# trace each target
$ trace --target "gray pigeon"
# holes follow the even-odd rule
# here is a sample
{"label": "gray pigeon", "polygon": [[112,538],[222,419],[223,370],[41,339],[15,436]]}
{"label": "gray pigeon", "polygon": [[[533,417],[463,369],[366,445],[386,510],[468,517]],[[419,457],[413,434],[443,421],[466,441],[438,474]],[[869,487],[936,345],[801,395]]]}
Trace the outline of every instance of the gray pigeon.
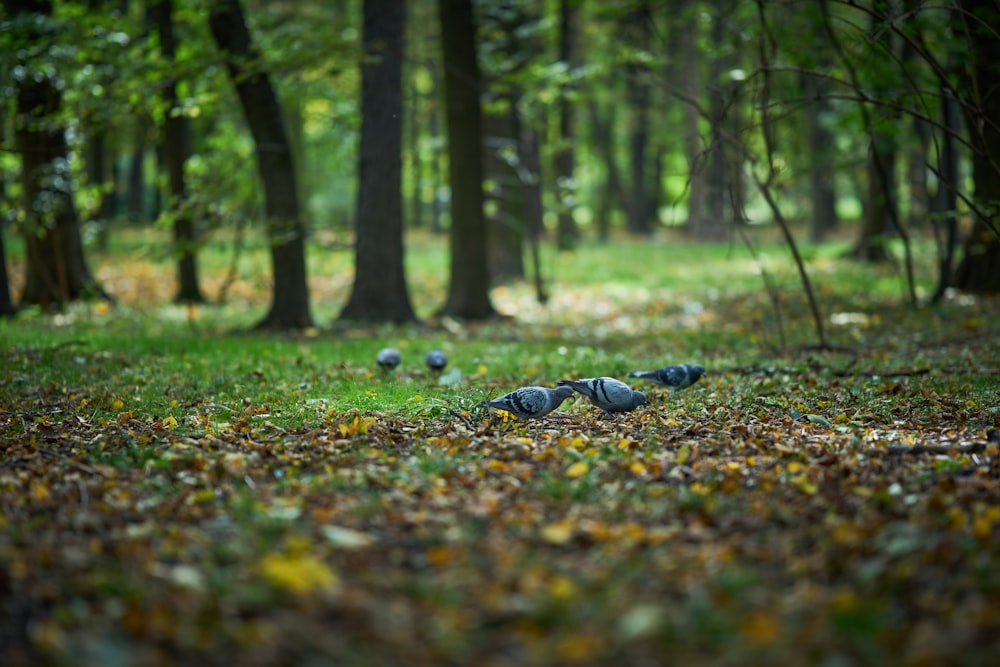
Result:
{"label": "gray pigeon", "polygon": [[425,363],[432,372],[439,373],[447,366],[448,361],[446,355],[440,350],[435,349],[428,353],[425,358]]}
{"label": "gray pigeon", "polygon": [[490,407],[504,410],[513,414],[519,419],[523,421],[542,417],[554,411],[568,398],[574,393],[570,387],[559,387],[554,389],[540,386],[529,386],[520,388],[509,393],[492,400],[479,403],[476,407]]}
{"label": "gray pigeon", "polygon": [[560,386],[569,387],[587,397],[592,404],[610,413],[630,411],[647,403],[645,393],[632,390],[628,385],[616,379],[609,377],[600,377],[575,380],[562,380],[556,383]]}
{"label": "gray pigeon", "polygon": [[398,349],[389,347],[390,348],[383,348],[378,352],[376,360],[379,366],[386,370],[392,370],[401,363],[401,354]]}
{"label": "gray pigeon", "polygon": [[698,381],[705,374],[705,367],[701,365],[685,364],[677,364],[650,371],[635,371],[628,373],[629,377],[641,378],[668,388],[673,391],[677,391],[689,387]]}

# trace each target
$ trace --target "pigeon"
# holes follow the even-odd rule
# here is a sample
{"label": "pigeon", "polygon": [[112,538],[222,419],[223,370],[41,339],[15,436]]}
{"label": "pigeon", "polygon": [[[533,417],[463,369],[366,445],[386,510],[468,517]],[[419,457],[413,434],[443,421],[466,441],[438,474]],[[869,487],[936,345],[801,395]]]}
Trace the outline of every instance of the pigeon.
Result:
{"label": "pigeon", "polygon": [[379,366],[386,370],[392,370],[401,363],[401,354],[398,349],[389,347],[390,348],[383,348],[378,352],[376,360]]}
{"label": "pigeon", "polygon": [[647,403],[645,393],[632,390],[628,385],[616,379],[609,377],[600,377],[575,380],[561,380],[557,384],[562,387],[569,387],[587,397],[592,404],[610,413],[630,411]]}
{"label": "pigeon", "polygon": [[540,386],[529,386],[518,389],[492,400],[479,403],[476,407],[483,407],[500,409],[512,413],[520,420],[528,420],[542,417],[554,411],[568,398],[574,393],[570,387],[559,387],[554,389]]}
{"label": "pigeon", "polygon": [[425,362],[430,370],[435,373],[440,373],[447,365],[448,361],[446,355],[441,350],[435,349],[430,352],[426,355]]}
{"label": "pigeon", "polygon": [[650,371],[635,371],[628,373],[629,377],[634,377],[647,380],[668,388],[672,391],[677,391],[689,387],[698,381],[705,372],[705,367],[701,365],[687,364],[677,364]]}

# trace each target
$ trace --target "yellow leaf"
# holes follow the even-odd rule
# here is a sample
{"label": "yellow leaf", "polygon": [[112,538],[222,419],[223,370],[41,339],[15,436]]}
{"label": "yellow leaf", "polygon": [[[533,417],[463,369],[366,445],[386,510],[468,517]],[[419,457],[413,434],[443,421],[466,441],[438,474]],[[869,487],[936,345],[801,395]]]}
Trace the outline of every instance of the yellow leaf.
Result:
{"label": "yellow leaf", "polygon": [[583,461],[578,461],[570,466],[566,471],[566,476],[572,478],[578,478],[586,474],[589,470],[589,465]]}
{"label": "yellow leaf", "polygon": [[787,464],[786,469],[789,474],[795,474],[801,471],[803,467],[802,464],[796,461],[793,461]]}
{"label": "yellow leaf", "polygon": [[637,461],[635,461],[630,464],[629,468],[631,472],[635,475],[641,476],[647,474],[647,469],[645,465]]}
{"label": "yellow leaf", "polygon": [[36,483],[31,486],[31,497],[36,500],[41,501],[47,500],[51,495],[48,487],[40,483]]}
{"label": "yellow leaf", "polygon": [[302,595],[312,592],[331,592],[339,586],[339,578],[326,564],[311,555],[305,554],[292,555],[276,553],[269,553],[262,558],[258,567],[264,579],[275,586],[297,595]]}
{"label": "yellow leaf", "polygon": [[569,521],[561,521],[544,526],[540,532],[542,539],[552,544],[560,545],[568,543],[572,537],[574,529],[573,524]]}
{"label": "yellow leaf", "polygon": [[488,372],[488,368],[485,364],[480,364],[477,368],[476,372],[479,374],[484,374]]}
{"label": "yellow leaf", "polygon": [[761,610],[751,613],[740,625],[740,631],[743,636],[752,642],[758,644],[768,644],[774,642],[778,638],[781,628],[780,619],[774,614],[768,611]]}
{"label": "yellow leaf", "polygon": [[817,493],[818,489],[817,485],[813,482],[804,474],[803,474],[793,478],[793,483],[804,493],[808,495],[814,495]]}
{"label": "yellow leaf", "polygon": [[571,597],[574,593],[576,588],[572,580],[564,576],[557,576],[552,581],[550,585],[550,592],[554,598],[565,599]]}
{"label": "yellow leaf", "polygon": [[121,400],[117,398],[115,398],[112,402],[112,409],[117,410],[121,410],[124,406],[124,402]]}
{"label": "yellow leaf", "polygon": [[162,420],[161,425],[164,427],[162,428],[171,429],[175,428],[178,424],[176,418],[172,416],[168,416]]}

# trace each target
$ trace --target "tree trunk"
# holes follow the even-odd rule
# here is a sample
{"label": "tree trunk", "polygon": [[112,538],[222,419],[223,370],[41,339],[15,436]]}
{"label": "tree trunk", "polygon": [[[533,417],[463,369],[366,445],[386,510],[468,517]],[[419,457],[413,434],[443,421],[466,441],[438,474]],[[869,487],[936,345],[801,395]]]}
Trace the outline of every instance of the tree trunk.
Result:
{"label": "tree trunk", "polygon": [[516,119],[512,108],[513,100],[490,104],[490,110],[483,113],[484,135],[483,139],[486,212],[489,235],[488,253],[491,285],[499,285],[524,277],[523,246],[524,237],[525,203],[518,174],[519,164],[510,160],[516,160],[518,155]]}
{"label": "tree trunk", "polygon": [[628,209],[621,173],[614,148],[613,133],[615,106],[609,105],[606,118],[596,101],[592,100],[588,107],[591,130],[591,140],[599,161],[604,165],[604,178],[601,184],[601,190],[598,194],[598,202],[596,208],[596,218],[599,240],[603,242],[609,239],[612,218],[617,212]]}
{"label": "tree trunk", "polygon": [[404,263],[402,205],[402,72],[405,20],[405,0],[365,0],[363,8],[363,41],[361,114],[362,118],[359,158],[359,181],[356,218],[355,276],[351,295],[340,319],[372,321],[403,322],[415,320],[405,278]]}
{"label": "tree trunk", "polygon": [[[701,201],[698,206],[701,216],[696,220],[689,220],[696,236],[700,241],[715,242],[724,240],[726,236],[726,223],[727,169],[723,136],[723,124],[725,120],[726,99],[721,79],[724,71],[724,64],[717,59],[712,63],[710,80],[714,82],[709,89],[709,106],[711,142],[706,150],[705,169]],[[713,40],[721,39],[721,18],[717,16],[713,19]]]}
{"label": "tree trunk", "polygon": [[[106,296],[93,278],[84,256],[79,217],[73,198],[65,130],[59,116],[61,101],[60,87],[28,61],[17,64],[22,71],[15,82],[18,87],[15,123],[15,143],[22,160],[21,171],[23,209],[28,215],[23,227],[26,243],[26,280],[21,302],[53,307],[81,298]],[[15,17],[20,13],[46,16],[51,13],[51,2],[37,1],[17,4],[9,8]],[[26,20],[32,41],[50,40],[51,36],[40,21]]]}
{"label": "tree trunk", "polygon": [[442,35],[442,53],[444,65],[444,89],[448,139],[449,177],[451,197],[450,270],[449,295],[439,314],[470,319],[483,319],[496,315],[490,300],[486,225],[483,210],[482,176],[483,172],[479,69],[476,54],[476,31],[471,0],[439,0],[438,4]]}
{"label": "tree trunk", "polygon": [[[631,193],[627,214],[627,229],[634,234],[647,235],[651,232],[648,184],[647,157],[651,86],[649,66],[638,60],[627,64],[627,96],[631,113],[629,135],[629,148],[631,180]],[[648,49],[652,19],[649,5],[646,0],[642,0],[628,19],[627,34],[635,47],[642,50]]]}
{"label": "tree trunk", "polygon": [[264,191],[265,211],[274,280],[270,310],[257,328],[301,329],[312,325],[307,284],[304,241],[305,231],[298,204],[298,190],[292,152],[278,99],[266,73],[252,69],[259,57],[252,45],[239,0],[219,0],[213,7],[209,17],[210,28],[219,47],[224,53],[230,77],[236,89],[254,141],[258,168]]}
{"label": "tree trunk", "polygon": [[959,179],[959,157],[956,137],[961,135],[959,103],[947,88],[941,87],[941,132],[939,160],[937,167],[938,182],[937,191],[929,203],[932,223],[938,231],[938,282],[934,293],[931,298],[932,303],[940,302],[952,281],[953,262],[958,239],[958,226],[957,215]]}
{"label": "tree trunk", "polygon": [[16,310],[11,294],[4,239],[4,223],[0,220],[0,317],[8,317],[14,315]]}
{"label": "tree trunk", "polygon": [[807,102],[805,109],[806,118],[809,171],[810,199],[811,203],[810,238],[813,242],[819,242],[837,226],[836,199],[833,158],[834,136],[822,121],[830,107],[827,95],[829,86],[825,77],[807,74],[801,79]]}
{"label": "tree trunk", "polygon": [[701,120],[698,106],[701,101],[701,91],[704,84],[704,66],[699,46],[700,30],[699,9],[692,0],[682,0],[677,13],[682,17],[683,27],[681,31],[679,48],[683,62],[681,87],[684,100],[684,140],[689,174],[687,219],[685,225],[689,231],[694,232],[699,229],[708,209],[705,162],[707,149],[703,141],[699,126]]}
{"label": "tree trunk", "polygon": [[[577,197],[576,192],[574,139],[575,103],[564,93],[560,98],[559,111],[560,145],[555,158],[556,184],[556,194],[558,203],[557,246],[559,250],[572,250],[578,242],[579,234],[573,215]],[[559,58],[571,72],[577,65],[576,44],[578,40],[578,6],[569,0],[560,0],[559,5],[560,26],[559,37]]]}
{"label": "tree trunk", "polygon": [[[196,227],[187,199],[184,166],[191,154],[191,133],[189,119],[179,110],[175,80],[165,81],[163,96],[167,107],[162,132],[162,152],[167,173],[170,198],[170,206],[173,211],[174,252],[177,263],[178,289],[174,299],[177,303],[200,303],[205,301],[199,285],[196,255],[197,240]],[[176,50],[176,43],[172,14],[173,0],[159,0],[150,8],[160,39],[160,45],[163,57],[169,62],[173,62]]]}
{"label": "tree trunk", "polygon": [[969,86],[965,86],[972,98],[971,103],[966,105],[967,125],[972,136],[972,169],[976,201],[979,212],[971,234],[966,241],[963,256],[956,270],[954,286],[960,289],[977,292],[1000,293],[1000,216],[997,212],[1000,201],[1000,129],[996,122],[1000,115],[1000,73],[996,64],[1000,61],[1000,39],[995,31],[1000,15],[996,2],[989,0],[962,0],[960,4],[965,16],[966,29],[970,37],[970,63],[968,75]]}
{"label": "tree trunk", "polygon": [[860,235],[851,255],[863,261],[872,262],[882,262],[890,259],[886,239],[895,191],[894,167],[895,163],[895,152],[880,133],[873,133],[866,170],[868,190],[864,206]]}

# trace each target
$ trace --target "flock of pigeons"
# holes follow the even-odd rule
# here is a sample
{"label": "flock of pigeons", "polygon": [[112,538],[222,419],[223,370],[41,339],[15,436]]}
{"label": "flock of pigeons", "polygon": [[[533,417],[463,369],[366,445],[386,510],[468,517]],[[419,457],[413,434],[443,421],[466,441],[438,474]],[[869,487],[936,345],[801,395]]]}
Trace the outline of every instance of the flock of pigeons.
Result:
{"label": "flock of pigeons", "polygon": [[[522,387],[497,398],[479,403],[475,406],[504,410],[512,414],[522,421],[540,418],[556,410],[568,398],[576,393],[583,395],[595,406],[608,413],[627,412],[647,403],[646,394],[634,390],[627,384],[610,376],[575,380],[560,380],[555,388],[536,386]],[[698,381],[705,373],[705,367],[697,364],[677,364],[650,371],[632,371],[629,376],[649,381],[674,391],[689,387]],[[379,366],[389,371],[401,363],[401,352],[394,348],[385,348],[379,351],[376,360]],[[440,373],[447,364],[447,356],[441,350],[433,350],[426,355],[425,363],[434,373]]]}

